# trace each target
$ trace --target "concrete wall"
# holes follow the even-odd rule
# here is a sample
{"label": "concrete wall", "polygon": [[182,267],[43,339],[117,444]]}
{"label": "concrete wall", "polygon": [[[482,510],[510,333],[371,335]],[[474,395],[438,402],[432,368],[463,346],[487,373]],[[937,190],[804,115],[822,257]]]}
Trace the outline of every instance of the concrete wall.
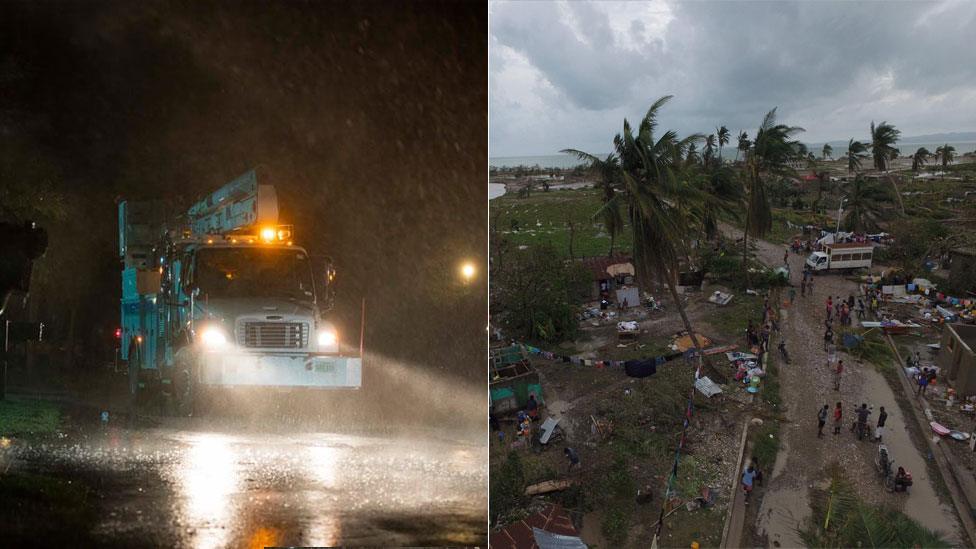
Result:
{"label": "concrete wall", "polygon": [[943,329],[940,352],[937,358],[938,364],[959,396],[968,396],[976,394],[976,339],[976,326],[961,324],[947,324]]}

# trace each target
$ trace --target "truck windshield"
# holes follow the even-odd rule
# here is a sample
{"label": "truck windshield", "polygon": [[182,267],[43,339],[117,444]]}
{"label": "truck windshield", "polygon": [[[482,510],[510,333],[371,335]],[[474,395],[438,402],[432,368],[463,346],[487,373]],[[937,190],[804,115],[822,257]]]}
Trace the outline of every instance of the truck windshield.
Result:
{"label": "truck windshield", "polygon": [[236,248],[211,248],[199,250],[196,257],[195,283],[201,291],[213,298],[246,297],[284,297],[312,301],[313,289],[310,264],[305,252],[293,250],[258,247]]}

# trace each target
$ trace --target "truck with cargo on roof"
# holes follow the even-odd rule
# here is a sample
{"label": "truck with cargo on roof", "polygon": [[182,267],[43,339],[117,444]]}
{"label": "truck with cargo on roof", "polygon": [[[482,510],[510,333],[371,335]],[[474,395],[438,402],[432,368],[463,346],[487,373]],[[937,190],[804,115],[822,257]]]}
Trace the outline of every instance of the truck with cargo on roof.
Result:
{"label": "truck with cargo on roof", "polygon": [[872,264],[873,252],[873,246],[869,243],[828,243],[823,245],[822,251],[813,251],[806,261],[806,265],[812,272],[824,272],[865,268],[870,268]]}

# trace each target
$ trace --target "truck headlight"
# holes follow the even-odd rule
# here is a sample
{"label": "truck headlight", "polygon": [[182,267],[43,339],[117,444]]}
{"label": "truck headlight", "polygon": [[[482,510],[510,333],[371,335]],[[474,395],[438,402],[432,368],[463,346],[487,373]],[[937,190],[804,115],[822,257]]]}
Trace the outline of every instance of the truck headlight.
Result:
{"label": "truck headlight", "polygon": [[317,338],[318,345],[321,350],[337,350],[338,346],[338,338],[335,330],[327,328],[318,331]]}
{"label": "truck headlight", "polygon": [[208,326],[201,332],[201,340],[205,348],[213,350],[220,349],[227,345],[227,338],[224,332],[224,330],[216,326]]}

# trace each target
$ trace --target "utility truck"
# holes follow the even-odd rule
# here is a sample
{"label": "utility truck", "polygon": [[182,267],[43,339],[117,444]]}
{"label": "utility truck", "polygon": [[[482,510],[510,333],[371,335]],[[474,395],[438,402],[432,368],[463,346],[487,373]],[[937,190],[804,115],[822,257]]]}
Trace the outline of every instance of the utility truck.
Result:
{"label": "utility truck", "polygon": [[340,354],[340,336],[326,316],[334,301],[335,272],[329,260],[316,265],[306,249],[295,245],[293,227],[279,224],[276,188],[260,183],[253,169],[198,202],[182,214],[168,220],[158,202],[119,202],[119,251],[122,262],[120,356],[127,369],[132,396],[158,391],[172,402],[178,415],[192,415],[214,393],[234,388],[286,389],[357,389],[361,387],[362,333],[358,353]]}
{"label": "utility truck", "polygon": [[828,243],[823,245],[822,251],[813,251],[806,261],[806,265],[814,272],[825,272],[843,270],[851,270],[859,268],[870,268],[872,264],[873,246],[869,243]]}

